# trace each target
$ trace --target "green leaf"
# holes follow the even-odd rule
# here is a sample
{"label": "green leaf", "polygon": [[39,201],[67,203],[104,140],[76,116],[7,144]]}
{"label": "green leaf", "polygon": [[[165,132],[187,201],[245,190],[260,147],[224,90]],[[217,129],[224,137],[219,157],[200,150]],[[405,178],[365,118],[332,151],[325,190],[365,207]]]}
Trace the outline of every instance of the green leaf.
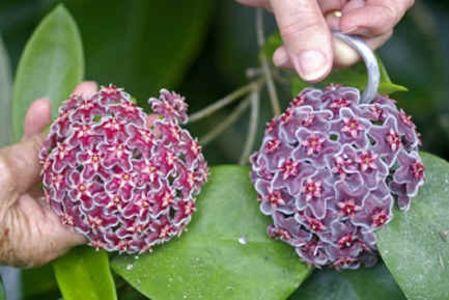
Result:
{"label": "green leaf", "polygon": [[149,96],[155,95],[163,87],[172,87],[178,83],[200,49],[202,40],[209,28],[207,25],[210,18],[213,1],[207,0],[149,0],[127,1],[110,0],[82,1],[68,0],[64,1],[71,10],[79,23],[85,45],[87,71],[87,77],[96,79],[102,84],[114,83],[125,88],[129,92],[145,103]]}
{"label": "green leaf", "polygon": [[103,251],[98,251],[86,246],[73,248],[69,253],[59,258],[53,262],[53,265],[57,281],[61,291],[64,300],[112,300],[117,299],[115,286],[109,265],[109,261],[107,253]]}
{"label": "green leaf", "polygon": [[421,189],[417,197],[413,199],[410,210],[406,213],[396,211],[394,218],[387,226],[378,232],[378,246],[380,253],[391,273],[409,300],[418,299],[436,300],[449,299],[449,232],[449,164],[445,161],[430,154],[423,153],[422,155],[426,169],[426,183]]}
{"label": "green leaf", "polygon": [[6,298],[5,290],[4,288],[3,281],[0,277],[0,300],[5,300]]}
{"label": "green leaf", "polygon": [[279,32],[275,32],[277,33],[272,34],[266,39],[265,43],[262,48],[263,53],[264,53],[270,60],[273,55],[275,51],[278,47],[282,46],[283,42]]}
{"label": "green leaf", "polygon": [[372,268],[363,268],[356,270],[348,270],[341,272],[327,269],[321,270],[315,270],[313,274],[306,280],[289,300],[377,300],[381,299],[390,300],[405,300],[405,297],[382,262]]}
{"label": "green leaf", "polygon": [[121,256],[114,259],[112,265],[114,270],[138,290],[153,300],[188,299],[286,299],[304,279],[311,270],[301,263],[292,248],[283,243],[270,240],[265,232],[270,220],[259,212],[256,195],[250,182],[248,168],[235,166],[221,166],[212,168],[209,181],[198,198],[197,211],[188,227],[188,231],[182,237],[159,247],[152,253],[140,256],[140,258]]}
{"label": "green leaf", "polygon": [[52,104],[54,117],[62,101],[68,97],[78,82],[83,78],[84,66],[82,46],[77,26],[68,11],[61,4],[51,12],[39,25],[27,43],[19,63],[14,85],[12,109],[14,140],[20,139],[23,131],[23,122],[27,109],[36,98],[43,97],[50,97]]}
{"label": "green leaf", "polygon": [[11,77],[9,58],[6,50],[4,47],[2,38],[0,36],[0,129],[0,146],[6,145],[10,142],[11,138]]}
{"label": "green leaf", "polygon": [[51,264],[48,264],[41,267],[21,270],[20,278],[21,294],[23,300],[46,299],[56,299],[60,298],[60,291],[59,291],[53,269]]}

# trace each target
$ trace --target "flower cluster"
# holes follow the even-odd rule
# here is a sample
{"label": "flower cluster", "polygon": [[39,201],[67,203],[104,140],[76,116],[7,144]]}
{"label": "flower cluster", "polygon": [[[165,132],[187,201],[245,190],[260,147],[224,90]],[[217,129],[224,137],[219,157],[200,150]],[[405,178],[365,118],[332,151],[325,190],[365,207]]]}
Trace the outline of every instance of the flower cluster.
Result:
{"label": "flower cluster", "polygon": [[73,95],[63,104],[40,153],[40,159],[43,166],[43,183],[46,200],[55,213],[59,216],[62,223],[70,226],[89,240],[89,245],[110,251],[117,251],[129,253],[141,253],[182,233],[195,210],[195,197],[207,179],[208,169],[199,144],[186,130],[181,128],[179,124],[187,121],[187,105],[181,96],[166,90],[161,90],[159,99],[152,98],[148,101],[154,114],[148,115],[130,100],[130,96],[123,90],[112,86],[102,87],[99,92],[90,97]]}
{"label": "flower cluster", "polygon": [[332,84],[323,90],[308,88],[301,92],[282,115],[273,119],[267,126],[261,149],[251,156],[252,168],[252,179],[259,197],[261,212],[272,217],[274,224],[269,226],[268,233],[271,237],[281,239],[294,247],[297,253],[305,262],[318,267],[331,266],[338,269],[357,268],[360,264],[369,265],[376,261],[376,231],[392,219],[392,208],[395,201],[401,210],[408,210],[410,201],[424,181],[424,167],[418,153],[420,141],[414,124],[406,113],[397,108],[394,101],[386,97],[378,96],[369,104],[359,104],[360,95],[357,89]]}

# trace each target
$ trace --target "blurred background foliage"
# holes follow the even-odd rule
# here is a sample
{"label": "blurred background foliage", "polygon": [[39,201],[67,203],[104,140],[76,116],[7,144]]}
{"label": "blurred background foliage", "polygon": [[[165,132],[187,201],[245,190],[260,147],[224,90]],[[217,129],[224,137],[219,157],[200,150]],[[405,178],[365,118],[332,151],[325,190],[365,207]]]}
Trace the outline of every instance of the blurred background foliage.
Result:
{"label": "blurred background foliage", "polygon": [[[5,119],[5,99],[9,94],[9,71],[3,67],[9,64],[13,77],[22,49],[33,30],[44,15],[58,3],[63,2],[73,15],[80,29],[85,50],[87,79],[95,80],[102,84],[114,83],[125,88],[143,105],[150,96],[156,95],[161,87],[173,88],[186,96],[190,106],[190,112],[196,111],[251,81],[247,77],[248,69],[258,68],[258,51],[254,29],[254,10],[240,6],[230,0],[132,0],[128,1],[110,0],[68,0],[64,1],[48,0],[1,0],[0,5],[0,31],[9,62],[1,62],[0,79],[0,116]],[[409,88],[409,92],[397,93],[393,95],[404,109],[413,116],[421,131],[424,149],[449,160],[449,3],[445,0],[420,1],[412,9],[397,28],[392,39],[379,52],[394,82]],[[204,149],[210,164],[237,163],[245,140],[249,111],[229,129]],[[22,272],[22,299],[55,299],[58,295],[50,267]],[[190,126],[195,136],[202,136],[224,119],[233,110],[232,106],[208,119]],[[269,102],[264,92],[261,108],[261,118],[258,138],[260,142],[264,123],[272,117]],[[284,83],[278,86],[284,108],[290,98],[290,87]],[[273,17],[266,15],[266,36],[276,30]],[[125,299],[136,299],[133,290],[123,285]]]}

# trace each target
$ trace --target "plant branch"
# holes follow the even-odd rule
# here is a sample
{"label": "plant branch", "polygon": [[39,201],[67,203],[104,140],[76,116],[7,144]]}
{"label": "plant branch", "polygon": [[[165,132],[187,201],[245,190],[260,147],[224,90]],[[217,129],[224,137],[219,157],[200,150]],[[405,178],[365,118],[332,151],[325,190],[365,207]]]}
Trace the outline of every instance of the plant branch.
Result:
{"label": "plant branch", "polygon": [[240,103],[239,103],[239,104],[231,114],[222,121],[219,125],[214,128],[208,133],[202,137],[200,139],[200,143],[204,146],[205,146],[215,139],[217,137],[224,131],[234,123],[238,120],[238,119],[248,107],[250,103],[250,99],[248,98]]}
{"label": "plant branch", "polygon": [[248,131],[247,138],[245,144],[244,149],[240,158],[239,163],[240,165],[244,165],[247,161],[254,147],[255,140],[257,131],[257,127],[259,114],[260,94],[258,90],[256,90],[250,95],[251,107],[251,112]]}
{"label": "plant branch", "polygon": [[209,116],[220,109],[232,103],[255,89],[258,89],[265,81],[264,77],[259,79],[254,81],[234,91],[228,95],[221,99],[208,106],[197,112],[190,115],[188,123],[192,123],[200,120]]}
{"label": "plant branch", "polygon": [[277,116],[280,114],[280,108],[279,99],[277,94],[269,64],[267,57],[262,49],[265,43],[264,31],[263,22],[263,10],[259,8],[256,11],[256,32],[257,40],[260,51],[260,59],[263,73],[267,83],[267,88],[273,111],[274,115]]}

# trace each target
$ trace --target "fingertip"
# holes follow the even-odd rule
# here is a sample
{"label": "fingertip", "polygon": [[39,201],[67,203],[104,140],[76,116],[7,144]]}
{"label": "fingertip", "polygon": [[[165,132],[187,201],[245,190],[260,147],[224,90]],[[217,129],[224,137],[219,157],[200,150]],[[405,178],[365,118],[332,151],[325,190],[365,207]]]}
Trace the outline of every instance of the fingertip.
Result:
{"label": "fingertip", "polygon": [[294,67],[297,72],[305,81],[313,83],[318,82],[324,79],[328,76],[332,69],[332,65],[333,59],[329,58],[323,51],[319,50],[307,50],[300,53],[299,55],[291,57],[292,62]]}
{"label": "fingertip", "polygon": [[355,63],[359,60],[359,56],[357,52],[351,47],[342,41],[334,38],[334,57],[335,65],[338,67],[346,67],[351,65]]}
{"label": "fingertip", "polygon": [[272,60],[274,65],[278,67],[287,67],[291,65],[290,63],[288,53],[284,46],[277,48],[273,55]]}
{"label": "fingertip", "polygon": [[34,101],[29,108],[26,114],[24,122],[24,138],[28,138],[42,131],[51,121],[51,103],[49,98],[43,97],[45,98],[40,98]]}
{"label": "fingertip", "polygon": [[97,92],[98,88],[98,84],[94,81],[84,81],[76,86],[74,90],[73,94],[76,94],[81,95],[87,97],[91,96]]}

